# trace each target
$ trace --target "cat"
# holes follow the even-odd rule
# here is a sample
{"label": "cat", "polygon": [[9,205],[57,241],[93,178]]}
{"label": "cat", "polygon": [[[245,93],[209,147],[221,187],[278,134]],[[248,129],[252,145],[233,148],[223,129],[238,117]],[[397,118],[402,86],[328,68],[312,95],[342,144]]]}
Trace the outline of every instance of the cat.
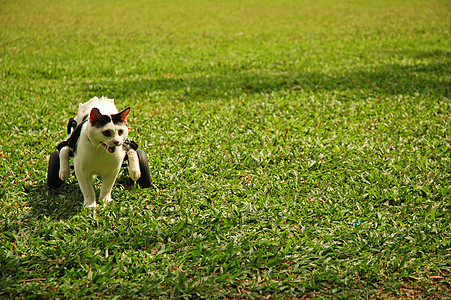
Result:
{"label": "cat", "polygon": [[74,119],[77,125],[72,131],[66,139],[63,146],[60,151],[60,165],[59,178],[64,181],[67,180],[70,174],[69,156],[71,151],[74,153],[74,164],[75,174],[84,197],[84,206],[89,207],[96,207],[96,197],[92,181],[93,175],[101,175],[103,180],[100,195],[100,200],[104,202],[108,202],[112,201],[111,191],[123,162],[125,155],[128,155],[130,176],[135,182],[140,176],[139,160],[136,151],[127,146],[128,129],[126,119],[130,111],[129,107],[119,113],[112,99],[104,97],[99,98],[95,97],[87,102],[79,105],[79,110],[77,115]]}

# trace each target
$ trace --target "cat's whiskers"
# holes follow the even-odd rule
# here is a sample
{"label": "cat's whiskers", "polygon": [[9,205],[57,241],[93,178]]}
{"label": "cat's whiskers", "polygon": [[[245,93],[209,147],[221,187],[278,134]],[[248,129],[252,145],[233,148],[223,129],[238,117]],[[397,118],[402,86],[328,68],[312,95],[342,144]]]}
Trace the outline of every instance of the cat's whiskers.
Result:
{"label": "cat's whiskers", "polygon": [[100,143],[96,148],[97,151],[99,147],[102,146],[103,147],[102,143]]}

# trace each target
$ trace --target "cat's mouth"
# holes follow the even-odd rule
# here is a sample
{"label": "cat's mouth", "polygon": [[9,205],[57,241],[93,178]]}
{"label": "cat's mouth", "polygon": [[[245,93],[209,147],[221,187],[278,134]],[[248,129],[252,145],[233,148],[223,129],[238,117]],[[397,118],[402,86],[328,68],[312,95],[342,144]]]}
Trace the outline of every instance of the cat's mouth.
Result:
{"label": "cat's mouth", "polygon": [[101,145],[110,153],[114,153],[116,149],[116,146],[111,147],[107,145],[106,144],[101,142]]}

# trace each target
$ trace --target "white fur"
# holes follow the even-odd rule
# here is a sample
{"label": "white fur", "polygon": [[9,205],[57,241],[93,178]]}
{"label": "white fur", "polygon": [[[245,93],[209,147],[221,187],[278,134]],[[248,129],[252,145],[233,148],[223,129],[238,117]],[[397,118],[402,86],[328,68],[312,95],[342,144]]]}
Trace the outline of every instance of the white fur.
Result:
{"label": "white fur", "polygon": [[[100,128],[91,125],[89,119],[83,126],[78,140],[77,149],[74,156],[74,167],[76,176],[79,182],[79,185],[84,197],[84,205],[88,207],[96,207],[96,196],[92,183],[92,179],[94,175],[102,176],[103,181],[100,193],[100,200],[107,202],[112,201],[111,191],[116,179],[127,151],[129,158],[129,167],[130,177],[136,181],[140,176],[139,162],[135,151],[131,149],[124,149],[123,145],[128,135],[128,127],[124,124],[116,125],[111,122]],[[79,105],[79,110],[75,119],[79,125],[85,116],[89,114],[94,107],[99,109],[100,113],[104,115],[118,114],[118,111],[114,104],[114,100],[103,97],[99,98],[95,97],[85,103]],[[70,150],[68,146],[61,148],[60,155],[60,170],[59,175],[62,180],[66,180],[70,176],[69,155]],[[107,137],[102,133],[107,130],[111,132],[111,136]],[[107,151],[106,147],[114,148],[114,154]],[[123,134],[119,134],[119,130],[122,130]]]}
{"label": "white fur", "polygon": [[127,152],[129,163],[129,173],[132,180],[135,181],[139,179],[141,175],[140,171],[139,162],[139,160],[136,151],[132,149],[131,149]]}
{"label": "white fur", "polygon": [[77,115],[75,118],[74,118],[78,125],[82,122],[84,117],[89,114],[92,108],[97,107],[103,115],[104,114],[109,115],[118,113],[118,111],[114,103],[114,99],[109,99],[103,96],[101,98],[95,97],[84,103],[80,103]]}

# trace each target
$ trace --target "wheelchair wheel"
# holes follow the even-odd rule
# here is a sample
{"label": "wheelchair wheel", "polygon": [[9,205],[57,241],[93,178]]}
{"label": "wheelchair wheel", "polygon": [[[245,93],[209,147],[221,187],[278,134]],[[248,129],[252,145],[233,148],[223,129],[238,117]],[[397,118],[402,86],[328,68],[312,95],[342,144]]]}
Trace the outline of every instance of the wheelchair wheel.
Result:
{"label": "wheelchair wheel", "polygon": [[50,189],[56,189],[60,187],[63,183],[63,182],[59,177],[60,164],[59,155],[59,151],[57,150],[51,154],[49,161],[47,176],[47,184]]}
{"label": "wheelchair wheel", "polygon": [[146,153],[141,149],[137,149],[136,151],[137,153],[141,175],[139,179],[137,181],[140,187],[143,188],[147,188],[151,187],[152,183],[150,175],[150,171]]}

